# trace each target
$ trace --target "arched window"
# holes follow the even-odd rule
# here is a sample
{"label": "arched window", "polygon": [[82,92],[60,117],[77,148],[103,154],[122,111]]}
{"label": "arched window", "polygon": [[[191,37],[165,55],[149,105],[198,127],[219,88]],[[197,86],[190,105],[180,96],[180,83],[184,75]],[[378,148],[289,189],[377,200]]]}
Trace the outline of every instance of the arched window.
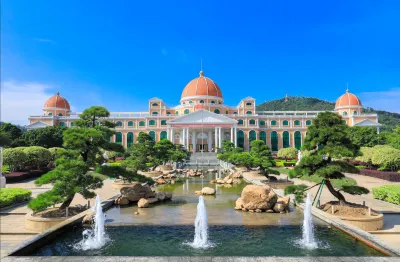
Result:
{"label": "arched window", "polygon": [[58,116],[63,116],[63,114],[61,113],[59,113]]}
{"label": "arched window", "polygon": [[191,99],[189,102],[189,104],[192,104],[193,103]]}
{"label": "arched window", "polygon": [[276,120],[272,120],[271,122],[271,126],[277,126],[277,121]]}
{"label": "arched window", "polygon": [[252,119],[250,120],[249,121],[249,125],[255,125],[256,123],[257,122],[253,119]]}
{"label": "arched window", "polygon": [[253,104],[251,102],[247,102],[246,105],[247,106],[251,106]]}
{"label": "arched window", "polygon": [[162,131],[160,134],[160,140],[167,139],[167,132],[166,131]]}
{"label": "arched window", "polygon": [[261,137],[259,139],[263,141],[264,141],[265,145],[267,142],[266,132],[262,131],[261,131],[259,135]]}
{"label": "arched window", "polygon": [[276,131],[272,131],[271,134],[271,150],[274,151],[278,151],[278,133]]}
{"label": "arched window", "polygon": [[250,151],[251,142],[255,140],[256,140],[256,132],[253,130],[252,129],[249,133],[249,149]]}
{"label": "arched window", "polygon": [[127,135],[127,146],[128,148],[132,146],[134,139],[134,134],[132,132],[128,132]]}
{"label": "arched window", "polygon": [[134,126],[134,122],[133,121],[129,121],[128,123],[128,127],[133,127]]}
{"label": "arched window", "polygon": [[144,121],[140,121],[139,124],[140,128],[141,127],[145,126],[145,122]]}
{"label": "arched window", "polygon": [[290,140],[289,133],[288,131],[284,131],[283,134],[282,138],[283,140],[282,139],[283,143],[283,148],[287,148],[290,147]]}
{"label": "arched window", "polygon": [[149,126],[154,126],[156,124],[155,120],[149,120]]}
{"label": "arched window", "polygon": [[238,147],[240,147],[244,149],[244,134],[242,130],[238,130],[240,131],[237,131],[237,143]]}
{"label": "arched window", "polygon": [[347,116],[347,112],[345,111],[343,111],[342,114],[343,116]]}
{"label": "arched window", "polygon": [[189,114],[190,113],[189,109],[185,109],[184,112],[184,114]]}
{"label": "arched window", "polygon": [[355,111],[354,110],[353,115],[357,115],[357,111]]}
{"label": "arched window", "polygon": [[215,104],[215,101],[213,100],[212,99],[211,104]]}
{"label": "arched window", "polygon": [[59,126],[66,126],[65,123],[66,122],[59,122]]}
{"label": "arched window", "polygon": [[187,103],[184,102],[181,104],[185,105]]}
{"label": "arched window", "polygon": [[156,141],[156,133],[154,131],[150,131],[149,134],[151,138],[155,141]]}
{"label": "arched window", "polygon": [[117,132],[116,135],[116,144],[122,145],[122,133],[121,132]]}
{"label": "arched window", "polygon": [[237,112],[232,113],[236,115],[239,113]]}
{"label": "arched window", "polygon": [[243,120],[241,119],[238,120],[238,125],[243,125]]}
{"label": "arched window", "polygon": [[204,100],[200,100],[200,103],[204,104]]}
{"label": "arched window", "polygon": [[53,114],[51,113],[49,113],[48,116],[53,116]]}
{"label": "arched window", "polygon": [[312,121],[311,120],[307,120],[306,122],[306,126],[310,126],[312,123]]}
{"label": "arched window", "polygon": [[247,115],[251,115],[253,113],[251,111],[247,111],[246,113]]}
{"label": "arched window", "polygon": [[177,111],[175,111],[175,114],[178,115],[180,113]]}
{"label": "arched window", "polygon": [[152,106],[155,107],[159,105],[157,103],[153,103]]}
{"label": "arched window", "polygon": [[302,141],[301,135],[300,131],[296,131],[294,134],[294,136],[295,148],[299,150],[301,149]]}
{"label": "arched window", "polygon": [[260,127],[261,126],[265,126],[265,122],[266,121],[262,120],[260,121],[259,122]]}
{"label": "arched window", "polygon": [[152,112],[152,115],[158,115],[158,112]]}
{"label": "arched window", "polygon": [[73,123],[72,121],[70,124],[70,127],[74,127],[75,125],[74,121]]}
{"label": "arched window", "polygon": [[301,124],[300,120],[295,120],[294,122],[294,126],[300,126]]}
{"label": "arched window", "polygon": [[220,114],[220,113],[219,109],[215,109],[214,112],[214,113],[219,114]]}
{"label": "arched window", "polygon": [[168,115],[172,114],[168,111],[167,114]]}
{"label": "arched window", "polygon": [[120,121],[119,120],[116,124],[117,127],[122,127],[122,122]]}
{"label": "arched window", "polygon": [[167,125],[166,121],[167,122],[168,121],[164,120],[161,120],[161,125]]}
{"label": "arched window", "polygon": [[284,120],[282,123],[283,126],[289,126],[289,121],[288,120]]}

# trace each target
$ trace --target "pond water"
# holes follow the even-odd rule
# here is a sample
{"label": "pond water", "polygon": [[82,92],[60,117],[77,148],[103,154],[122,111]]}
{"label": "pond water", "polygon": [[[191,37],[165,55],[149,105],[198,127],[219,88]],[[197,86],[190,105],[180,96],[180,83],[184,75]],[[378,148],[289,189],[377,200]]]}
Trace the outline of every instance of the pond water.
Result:
{"label": "pond water", "polygon": [[[110,241],[101,249],[83,251],[74,248],[82,238],[82,228],[77,228],[58,237],[56,241],[40,248],[31,255],[49,256],[53,255],[74,256],[91,256],[95,255],[112,256],[257,256],[382,256],[378,252],[337,229],[332,229],[318,219],[314,219],[316,239],[318,243],[318,248],[314,249],[303,248],[299,243],[302,236],[303,211],[296,209],[287,214],[267,213],[252,213],[233,210],[235,203],[246,183],[226,187],[208,183],[219,174],[208,173],[205,178],[191,178],[175,184],[159,186],[156,190],[161,191],[173,192],[173,200],[145,209],[138,209],[135,205],[124,207],[113,207],[106,212],[106,232]],[[187,244],[193,241],[194,235],[194,223],[199,197],[194,194],[204,186],[216,188],[216,196],[204,196],[206,209],[208,214],[209,232],[209,237],[212,247],[200,249],[194,248]],[[137,210],[140,215],[134,215]]]}

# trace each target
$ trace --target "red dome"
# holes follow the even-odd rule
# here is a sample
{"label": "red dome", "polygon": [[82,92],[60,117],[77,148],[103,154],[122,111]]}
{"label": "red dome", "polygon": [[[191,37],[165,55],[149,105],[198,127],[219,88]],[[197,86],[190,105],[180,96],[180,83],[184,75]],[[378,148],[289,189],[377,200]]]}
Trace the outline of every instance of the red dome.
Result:
{"label": "red dome", "polygon": [[50,108],[65,109],[70,110],[70,106],[68,101],[65,98],[61,97],[59,92],[57,92],[56,95],[55,95],[51,97],[45,102],[44,107],[45,108]]}
{"label": "red dome", "polygon": [[214,81],[209,78],[205,77],[203,71],[200,71],[200,76],[190,81],[185,87],[182,93],[181,99],[182,98],[196,96],[211,96],[218,97],[222,98],[222,93],[219,87]]}
{"label": "red dome", "polygon": [[347,90],[345,94],[344,93],[341,97],[340,96],[336,102],[335,108],[353,106],[357,106],[362,107],[362,104],[359,98],[355,95],[349,92],[349,90]]}

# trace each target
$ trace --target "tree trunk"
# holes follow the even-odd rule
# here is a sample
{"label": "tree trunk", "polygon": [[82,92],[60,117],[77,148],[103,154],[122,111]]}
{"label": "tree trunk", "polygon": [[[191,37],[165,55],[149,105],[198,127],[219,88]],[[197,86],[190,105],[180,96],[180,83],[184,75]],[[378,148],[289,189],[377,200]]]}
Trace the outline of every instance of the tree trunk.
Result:
{"label": "tree trunk", "polygon": [[73,200],[73,196],[72,198],[68,198],[67,200],[63,202],[59,209],[64,209],[68,207],[69,207],[69,206]]}
{"label": "tree trunk", "polygon": [[344,196],[339,191],[335,190],[330,181],[331,180],[325,179],[324,180],[324,181],[328,189],[332,195],[336,197],[339,201],[339,205],[343,206],[347,205],[347,201],[346,201]]}
{"label": "tree trunk", "polygon": [[152,169],[152,171],[156,171],[155,170],[158,166],[159,165],[155,165]]}

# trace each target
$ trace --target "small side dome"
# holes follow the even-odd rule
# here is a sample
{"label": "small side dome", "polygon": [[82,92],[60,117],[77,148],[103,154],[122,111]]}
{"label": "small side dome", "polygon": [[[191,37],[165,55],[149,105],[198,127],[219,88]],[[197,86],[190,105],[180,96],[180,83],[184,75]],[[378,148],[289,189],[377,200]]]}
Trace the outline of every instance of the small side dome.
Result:
{"label": "small side dome", "polygon": [[70,107],[69,103],[65,98],[61,97],[59,92],[57,92],[56,95],[55,95],[51,97],[46,101],[44,105],[44,109],[61,109],[70,111]]}
{"label": "small side dome", "polygon": [[344,94],[337,99],[335,106],[335,110],[342,108],[351,107],[361,107],[362,109],[362,104],[360,99],[355,95],[349,92],[349,90],[347,89],[345,94]]}

